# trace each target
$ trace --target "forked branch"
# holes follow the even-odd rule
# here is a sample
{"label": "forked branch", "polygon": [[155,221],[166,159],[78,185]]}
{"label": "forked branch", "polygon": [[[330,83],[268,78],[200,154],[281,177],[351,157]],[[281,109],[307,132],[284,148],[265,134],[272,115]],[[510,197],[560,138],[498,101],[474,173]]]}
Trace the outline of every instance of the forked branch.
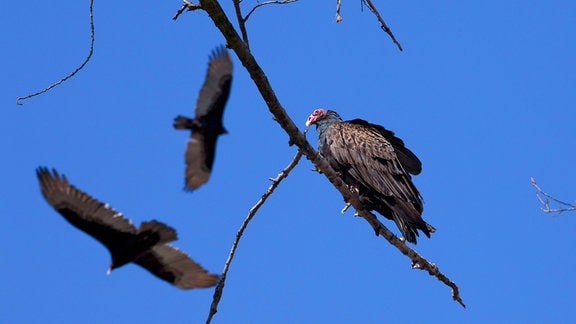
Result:
{"label": "forked branch", "polygon": [[[531,184],[535,187],[536,191],[536,196],[539,201],[543,206],[541,209],[543,212],[552,213],[561,213],[567,211],[576,211],[576,204],[573,204],[562,201],[547,193],[540,188],[537,184],[535,179],[531,177]],[[550,205],[550,199],[558,206],[551,209]]]}
{"label": "forked branch", "polygon": [[257,4],[250,10],[246,16],[242,15],[240,4],[243,0],[233,0],[235,10],[236,18],[238,22],[240,31],[242,35],[242,38],[248,48],[249,48],[249,44],[248,35],[246,27],[246,23],[249,18],[255,10],[261,7],[268,5],[277,4],[279,5],[293,3],[299,0],[277,0],[265,1]]}
{"label": "forked branch", "polygon": [[210,323],[212,318],[217,312],[217,307],[222,295],[228,270],[235,254],[237,247],[246,227],[262,205],[264,204],[267,199],[274,191],[283,179],[287,177],[291,171],[298,163],[302,157],[302,153],[298,151],[289,164],[278,174],[276,178],[269,178],[273,182],[266,191],[252,208],[251,207],[248,214],[238,230],[222,272],[219,283],[215,289],[212,302],[206,323]]}

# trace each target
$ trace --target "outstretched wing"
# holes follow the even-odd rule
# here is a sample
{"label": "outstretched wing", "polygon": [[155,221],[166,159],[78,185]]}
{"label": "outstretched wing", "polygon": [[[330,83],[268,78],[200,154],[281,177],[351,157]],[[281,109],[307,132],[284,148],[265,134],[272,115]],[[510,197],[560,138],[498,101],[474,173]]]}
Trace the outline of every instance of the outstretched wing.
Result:
{"label": "outstretched wing", "polygon": [[182,289],[203,288],[214,286],[218,281],[218,276],[207,272],[202,266],[194,261],[186,254],[180,250],[168,244],[164,244],[155,246],[138,257],[134,262],[146,269],[153,274],[158,277]]}
{"label": "outstretched wing", "polygon": [[185,189],[194,190],[209,180],[215,154],[217,137],[226,132],[222,120],[224,109],[229,96],[232,78],[232,61],[225,47],[219,47],[212,52],[205,80],[198,97],[195,109],[195,116],[193,120],[180,116],[175,119],[174,127],[178,129],[187,128],[192,130],[187,146],[185,156],[186,167],[185,176]]}
{"label": "outstretched wing", "polygon": [[223,113],[227,100],[229,96],[232,78],[232,61],[225,47],[222,46],[217,48],[212,52],[207,72],[204,83],[201,89],[196,103],[195,112],[195,118],[201,125],[201,127],[207,131],[212,130],[219,131],[223,131],[222,120]]}
{"label": "outstretched wing", "polygon": [[60,176],[57,171],[53,169],[51,173],[46,167],[39,167],[36,171],[39,180],[42,193],[47,202],[69,222],[76,227],[98,240],[110,250],[120,241],[127,239],[137,233],[136,227],[127,219],[122,217],[122,214],[116,211],[107,205],[100,202],[71,185],[64,175]]}

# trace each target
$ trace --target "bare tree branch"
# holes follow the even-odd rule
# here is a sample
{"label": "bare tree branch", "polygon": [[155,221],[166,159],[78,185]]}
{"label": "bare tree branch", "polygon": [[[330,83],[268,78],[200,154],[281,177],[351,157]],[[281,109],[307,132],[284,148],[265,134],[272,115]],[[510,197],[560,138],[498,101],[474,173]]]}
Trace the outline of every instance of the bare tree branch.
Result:
{"label": "bare tree branch", "polygon": [[259,3],[252,8],[244,18],[244,22],[248,22],[247,21],[251,15],[256,9],[266,5],[277,4],[281,5],[282,4],[287,4],[299,1],[297,0],[276,0],[274,1],[264,1],[266,2]]}
{"label": "bare tree branch", "polygon": [[246,23],[251,15],[255,12],[255,10],[263,6],[274,4],[286,4],[293,3],[299,0],[280,0],[266,1],[261,3],[257,3],[248,13],[244,18],[242,15],[240,4],[243,0],[233,0],[236,17],[243,40],[246,44],[249,49],[249,43],[247,31],[246,27]]}
{"label": "bare tree branch", "polygon": [[465,307],[459,294],[458,286],[438,270],[437,266],[430,263],[401,241],[388,230],[373,214],[366,210],[360,202],[357,194],[349,190],[336,173],[317,153],[299,130],[281,105],[265,75],[246,45],[239,36],[226,15],[216,0],[200,0],[201,5],[227,40],[228,45],[233,49],[255,83],[269,110],[274,115],[274,119],[283,128],[290,138],[290,142],[298,146],[300,150],[328,179],[340,192],[346,201],[351,203],[360,215],[370,224],[377,234],[381,235],[393,245],[399,249],[401,253],[409,257],[412,261],[412,267],[425,270],[430,274],[448,286],[452,288],[452,298]]}
{"label": "bare tree branch", "polygon": [[364,2],[376,17],[381,24],[381,27],[391,38],[395,45],[396,44],[400,51],[404,51],[401,45],[396,39],[391,30],[387,25],[381,16],[376,8],[373,4],[371,0],[361,0],[363,4]]}
{"label": "bare tree branch", "polygon": [[[545,192],[537,185],[536,181],[532,176],[531,181],[532,185],[536,188],[536,196],[539,201],[543,206],[541,209],[543,212],[552,213],[561,213],[567,211],[576,211],[576,204],[566,203]],[[549,199],[556,203],[559,206],[551,209]]]}
{"label": "bare tree branch", "polygon": [[201,5],[197,4],[194,4],[186,0],[183,0],[183,4],[179,10],[178,8],[178,10],[172,19],[175,20],[185,11],[192,11],[200,9],[202,9]]}
{"label": "bare tree branch", "polygon": [[78,72],[87,64],[91,57],[93,53],[95,39],[95,35],[93,17],[93,0],[90,0],[89,7],[90,26],[91,36],[91,41],[88,55],[87,56],[81,65],[72,72],[63,78],[58,81],[39,91],[22,97],[18,97],[16,100],[16,105],[22,105],[19,100],[25,100],[35,96],[39,95],[48,91],[55,87],[74,76]]}
{"label": "bare tree branch", "polygon": [[270,195],[271,195],[283,179],[287,177],[291,171],[298,163],[302,157],[302,153],[298,151],[289,164],[278,174],[276,178],[269,178],[273,182],[266,191],[252,208],[250,208],[249,213],[241,225],[237,233],[220,278],[220,280],[215,290],[212,303],[210,307],[210,311],[206,323],[209,324],[212,318],[217,312],[217,307],[222,295],[228,270],[235,254],[239,241],[242,236],[244,231],[251,220]]}
{"label": "bare tree branch", "polygon": [[243,19],[241,10],[240,5],[241,0],[233,0],[236,16],[242,36],[243,41],[245,42],[247,47],[249,48],[249,42],[246,28],[245,23],[245,19]]}
{"label": "bare tree branch", "polygon": [[340,14],[341,1],[339,0],[337,0],[336,9],[336,22],[338,23],[342,21],[342,18]]}

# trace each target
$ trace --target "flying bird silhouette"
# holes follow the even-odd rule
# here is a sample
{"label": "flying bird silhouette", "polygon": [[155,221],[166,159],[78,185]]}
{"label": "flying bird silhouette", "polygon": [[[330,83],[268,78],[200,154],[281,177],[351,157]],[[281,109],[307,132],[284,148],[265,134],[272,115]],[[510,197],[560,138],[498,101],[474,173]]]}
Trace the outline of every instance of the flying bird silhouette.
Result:
{"label": "flying bird silhouette", "polygon": [[209,180],[214,160],[216,143],[219,135],[227,133],[223,125],[222,120],[224,109],[229,96],[232,79],[232,61],[225,47],[221,46],[215,49],[211,55],[205,80],[198,97],[195,108],[195,118],[191,119],[183,116],[176,116],[173,125],[175,129],[187,129],[192,131],[187,144],[185,155],[185,190],[192,190],[196,189]]}
{"label": "flying bird silhouette", "polygon": [[376,211],[387,218],[394,221],[405,239],[410,242],[416,244],[416,238],[420,229],[428,238],[431,232],[435,232],[435,228],[424,221],[421,216],[423,211],[423,203],[420,193],[412,182],[410,174],[416,175],[420,173],[422,166],[420,160],[405,146],[403,141],[392,132],[379,125],[372,124],[360,119],[345,121],[334,111],[322,109],[317,109],[307,118],[306,127],[315,124],[318,132],[318,150],[349,188],[357,192],[361,201],[367,209]]}
{"label": "flying bird silhouette", "polygon": [[201,288],[211,287],[217,283],[218,275],[208,273],[202,266],[194,261],[185,253],[167,243],[177,239],[176,231],[172,228],[155,220],[144,222],[137,228],[119,212],[93,198],[70,184],[64,175],[60,176],[56,170],[50,172],[47,168],[39,167],[36,171],[40,184],[41,191],[46,201],[72,225],[90,235],[107,247],[111,255],[112,261],[108,270],[108,275],[113,270],[129,263],[134,262],[158,277],[182,289]]}

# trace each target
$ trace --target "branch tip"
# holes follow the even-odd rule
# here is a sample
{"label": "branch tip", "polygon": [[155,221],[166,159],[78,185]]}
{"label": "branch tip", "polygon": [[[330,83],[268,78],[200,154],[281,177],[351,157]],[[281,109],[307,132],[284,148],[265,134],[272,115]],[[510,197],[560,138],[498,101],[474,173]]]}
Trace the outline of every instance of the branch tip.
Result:
{"label": "branch tip", "polygon": [[361,3],[366,5],[376,17],[380,23],[381,24],[381,28],[387,33],[392,40],[394,44],[396,44],[399,50],[403,52],[403,49],[401,45],[397,40],[391,30],[383,19],[380,14],[376,8],[373,4],[371,0],[361,0]]}
{"label": "branch tip", "polygon": [[247,21],[252,14],[253,12],[254,14],[255,10],[263,6],[274,4],[282,5],[283,4],[287,4],[299,1],[297,0],[274,0],[270,1],[266,1],[259,3],[253,7],[243,19],[244,23],[247,22]]}
{"label": "branch tip", "polygon": [[202,9],[202,6],[199,4],[194,4],[186,0],[183,0],[183,4],[180,9],[178,9],[176,13],[173,17],[172,19],[175,20],[177,20],[180,15],[185,11],[192,11]]}

